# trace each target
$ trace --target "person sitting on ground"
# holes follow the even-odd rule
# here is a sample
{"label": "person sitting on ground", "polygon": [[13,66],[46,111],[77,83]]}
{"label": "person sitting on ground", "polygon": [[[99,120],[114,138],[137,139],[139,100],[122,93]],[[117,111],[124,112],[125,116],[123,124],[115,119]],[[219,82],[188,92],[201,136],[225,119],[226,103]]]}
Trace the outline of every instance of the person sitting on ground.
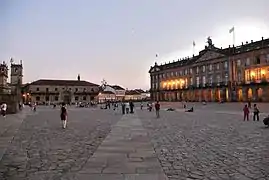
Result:
{"label": "person sitting on ground", "polygon": [[191,108],[185,111],[186,112],[194,112],[194,110],[192,106]]}

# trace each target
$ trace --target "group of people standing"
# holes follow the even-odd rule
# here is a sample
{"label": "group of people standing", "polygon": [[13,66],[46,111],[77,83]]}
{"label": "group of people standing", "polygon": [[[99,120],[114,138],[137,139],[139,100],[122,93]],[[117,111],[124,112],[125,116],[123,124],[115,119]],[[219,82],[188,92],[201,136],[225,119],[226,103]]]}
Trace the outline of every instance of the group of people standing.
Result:
{"label": "group of people standing", "polygon": [[[249,103],[245,105],[243,109],[244,117],[244,121],[247,121],[245,120],[249,121],[249,116],[251,107],[251,103],[249,101]],[[253,121],[257,121],[255,120],[259,121],[259,114],[260,112],[257,106],[257,104],[254,104],[253,109]]]}

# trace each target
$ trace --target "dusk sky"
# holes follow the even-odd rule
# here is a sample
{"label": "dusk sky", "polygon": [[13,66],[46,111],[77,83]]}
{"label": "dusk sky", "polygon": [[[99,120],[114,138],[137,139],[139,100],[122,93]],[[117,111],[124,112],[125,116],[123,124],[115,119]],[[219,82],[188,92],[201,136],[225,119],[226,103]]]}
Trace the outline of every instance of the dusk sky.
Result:
{"label": "dusk sky", "polygon": [[[207,36],[211,36],[216,47],[226,47],[234,41],[228,30],[235,26],[235,41],[238,46],[243,41],[260,40],[262,36],[269,39],[269,0],[225,0],[221,1],[211,0],[92,0],[0,0],[0,60],[8,62],[12,56],[16,63],[23,59],[24,73],[24,83],[41,79],[76,79],[78,74],[82,75],[80,79],[100,84],[103,78],[110,84],[117,84],[127,88],[149,88],[149,76],[148,71],[151,65],[156,61],[160,63],[168,62],[186,56],[192,56],[193,52],[192,44],[195,40],[195,54],[204,48]],[[154,56],[158,54],[158,59]]]}

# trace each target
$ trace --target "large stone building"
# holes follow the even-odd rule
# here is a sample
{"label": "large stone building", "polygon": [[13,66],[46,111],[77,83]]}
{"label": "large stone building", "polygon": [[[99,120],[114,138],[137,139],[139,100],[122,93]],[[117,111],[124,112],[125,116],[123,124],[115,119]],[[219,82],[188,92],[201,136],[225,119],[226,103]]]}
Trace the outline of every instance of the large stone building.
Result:
{"label": "large stone building", "polygon": [[36,102],[39,104],[58,104],[64,102],[69,104],[73,103],[94,101],[97,96],[99,92],[99,85],[89,82],[81,80],[79,75],[77,80],[47,80],[43,79],[35,81],[29,84],[25,87],[25,90],[23,95],[25,103],[26,102],[28,101],[32,102]]}
{"label": "large stone building", "polygon": [[183,100],[188,101],[265,101],[269,102],[269,39],[261,39],[260,41],[243,43],[239,46],[230,46],[227,48],[216,48],[209,37],[208,39],[208,45],[196,56],[189,57],[161,65],[156,64],[150,68],[149,73],[150,73],[151,97],[153,100],[168,101],[179,101]]}
{"label": "large stone building", "polygon": [[23,71],[22,60],[21,62],[17,64],[13,62],[13,59],[11,59],[11,63],[10,68],[11,68],[10,77],[10,84],[8,81],[8,65],[4,62],[0,64],[0,104],[5,103],[6,103],[8,107],[7,110],[8,113],[16,113],[18,109],[18,105],[21,101],[21,89],[22,83]]}

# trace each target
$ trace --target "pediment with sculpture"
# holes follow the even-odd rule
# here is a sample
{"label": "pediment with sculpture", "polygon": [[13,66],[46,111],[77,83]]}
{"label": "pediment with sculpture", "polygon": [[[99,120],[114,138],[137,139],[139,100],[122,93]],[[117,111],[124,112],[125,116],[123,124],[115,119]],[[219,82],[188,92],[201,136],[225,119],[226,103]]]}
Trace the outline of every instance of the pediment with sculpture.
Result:
{"label": "pediment with sculpture", "polygon": [[207,50],[209,51],[205,52],[206,53],[202,55],[196,62],[201,62],[209,60],[218,58],[226,56],[222,54],[214,51],[212,50]]}

